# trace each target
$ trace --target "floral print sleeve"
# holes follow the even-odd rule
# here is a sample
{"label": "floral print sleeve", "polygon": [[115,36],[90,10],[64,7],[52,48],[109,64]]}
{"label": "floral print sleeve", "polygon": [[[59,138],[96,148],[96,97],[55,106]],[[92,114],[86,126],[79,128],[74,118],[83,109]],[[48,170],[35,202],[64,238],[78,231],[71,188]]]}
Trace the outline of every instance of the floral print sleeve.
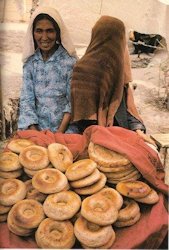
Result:
{"label": "floral print sleeve", "polygon": [[32,68],[32,64],[28,63],[29,64],[25,64],[23,68],[23,84],[20,97],[20,112],[18,126],[19,129],[25,129],[29,127],[30,125],[34,124],[38,124],[38,118],[36,112],[35,95],[34,90],[33,77],[32,72],[33,72]]}
{"label": "floral print sleeve", "polygon": [[41,130],[48,129],[55,132],[59,126],[63,118],[65,112],[71,113],[70,98],[70,82],[74,65],[76,61],[75,57],[70,57],[65,49],[61,45],[56,52],[52,56],[48,61],[44,62],[41,55],[40,51],[36,51],[36,52],[27,62],[24,67],[23,74],[23,85],[21,93],[20,102],[20,112],[18,125],[18,129],[26,129],[29,125],[33,124],[37,124]]}
{"label": "floral print sleeve", "polygon": [[71,92],[70,88],[70,84],[72,76],[72,70],[70,70],[67,75],[67,81],[66,92],[67,104],[66,104],[64,109],[63,112],[64,113],[71,113],[71,98],[70,94]]}

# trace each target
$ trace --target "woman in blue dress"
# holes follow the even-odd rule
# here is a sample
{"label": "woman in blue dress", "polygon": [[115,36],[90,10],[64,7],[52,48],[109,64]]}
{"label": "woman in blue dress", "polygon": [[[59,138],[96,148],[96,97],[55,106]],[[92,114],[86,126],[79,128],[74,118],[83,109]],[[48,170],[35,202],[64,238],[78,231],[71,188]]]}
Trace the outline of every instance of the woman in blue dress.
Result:
{"label": "woman in blue dress", "polygon": [[23,85],[21,90],[18,126],[19,130],[29,129],[42,130],[48,129],[54,132],[78,133],[77,127],[69,124],[71,115],[70,94],[70,84],[73,67],[77,59],[75,50],[63,21],[59,14],[55,9],[43,6],[45,7],[39,7],[33,14],[30,21],[25,39],[23,55]]}

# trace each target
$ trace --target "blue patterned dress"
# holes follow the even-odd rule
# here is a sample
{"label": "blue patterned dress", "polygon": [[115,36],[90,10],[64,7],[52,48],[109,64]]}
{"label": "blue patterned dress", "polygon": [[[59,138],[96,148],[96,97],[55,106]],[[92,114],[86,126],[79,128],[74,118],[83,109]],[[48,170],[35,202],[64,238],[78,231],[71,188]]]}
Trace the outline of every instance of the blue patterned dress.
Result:
{"label": "blue patterned dress", "polygon": [[[65,112],[71,113],[70,98],[70,82],[72,74],[73,67],[76,61],[74,57],[69,56],[66,50],[61,46],[60,46],[51,57],[47,61],[43,61],[42,56],[39,49],[33,54],[24,65],[23,70],[23,84],[20,97],[20,111],[18,125],[19,130],[27,129],[30,125],[34,124],[38,124],[40,130],[48,129],[52,131],[52,132],[56,132],[62,120],[63,116]],[[77,133],[76,128],[69,126],[67,133]]]}

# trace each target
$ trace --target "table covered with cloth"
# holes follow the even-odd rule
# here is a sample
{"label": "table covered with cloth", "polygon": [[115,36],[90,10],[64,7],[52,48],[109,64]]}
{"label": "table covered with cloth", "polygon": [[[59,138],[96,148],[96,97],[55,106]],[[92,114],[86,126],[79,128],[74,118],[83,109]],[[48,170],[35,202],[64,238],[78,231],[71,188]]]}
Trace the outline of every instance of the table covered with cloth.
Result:
{"label": "table covered with cloth", "polygon": [[[14,137],[15,138],[24,138],[29,139],[38,145],[45,147],[54,142],[63,144],[69,148],[73,155],[75,161],[82,159],[88,158],[87,148],[90,141],[94,143],[115,151],[122,154],[127,157],[140,172],[147,183],[159,193],[159,202],[153,205],[141,204],[141,218],[137,223],[129,227],[119,228],[114,228],[116,234],[116,238],[111,248],[114,249],[158,249],[165,237],[168,231],[168,218],[167,203],[168,187],[164,182],[164,170],[158,155],[156,151],[149,147],[135,132],[119,127],[111,127],[107,128],[99,126],[90,126],[84,131],[83,135],[75,134],[71,134],[53,133],[47,130],[45,131],[36,131],[30,130],[18,131]],[[37,245],[33,236],[25,237],[16,236],[11,232],[8,229],[7,223],[0,223],[0,248],[37,248]]]}

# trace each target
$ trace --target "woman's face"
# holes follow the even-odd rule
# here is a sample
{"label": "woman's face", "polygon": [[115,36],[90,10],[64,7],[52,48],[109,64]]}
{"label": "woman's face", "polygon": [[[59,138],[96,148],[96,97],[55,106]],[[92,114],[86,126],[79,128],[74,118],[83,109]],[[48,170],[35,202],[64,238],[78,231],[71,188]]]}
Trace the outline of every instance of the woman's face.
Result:
{"label": "woman's face", "polygon": [[38,47],[44,52],[48,52],[53,49],[56,44],[57,36],[57,34],[52,22],[46,19],[42,19],[44,20],[39,20],[36,25],[34,31],[34,36],[35,42],[36,42]]}

